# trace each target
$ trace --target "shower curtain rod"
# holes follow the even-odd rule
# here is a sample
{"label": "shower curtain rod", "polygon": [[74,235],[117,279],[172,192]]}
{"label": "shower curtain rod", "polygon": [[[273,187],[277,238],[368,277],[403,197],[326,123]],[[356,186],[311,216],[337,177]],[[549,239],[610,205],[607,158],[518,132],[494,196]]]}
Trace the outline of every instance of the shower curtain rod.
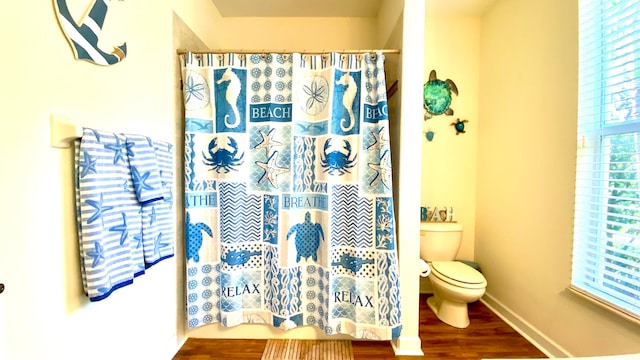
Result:
{"label": "shower curtain rod", "polygon": [[228,53],[251,54],[281,53],[290,53],[313,54],[324,54],[332,52],[336,52],[348,54],[373,53],[380,51],[384,54],[400,54],[400,49],[370,49],[352,50],[344,49],[328,50],[324,49],[319,51],[310,51],[304,50],[300,51],[281,49],[276,50],[264,49],[220,49],[200,51],[190,51],[183,49],[178,49],[177,52],[179,56],[190,52],[193,54],[219,54]]}

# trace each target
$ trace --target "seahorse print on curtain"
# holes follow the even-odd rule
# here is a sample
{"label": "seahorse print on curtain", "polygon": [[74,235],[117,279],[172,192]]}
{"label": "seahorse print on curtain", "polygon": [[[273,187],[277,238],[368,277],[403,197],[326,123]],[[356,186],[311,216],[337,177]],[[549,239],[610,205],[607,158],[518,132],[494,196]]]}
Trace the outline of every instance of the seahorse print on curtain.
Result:
{"label": "seahorse print on curtain", "polygon": [[307,325],[316,326],[327,334],[347,334],[357,338],[385,340],[398,338],[402,327],[392,187],[389,126],[384,69],[384,56],[380,52],[356,54],[329,53],[320,55],[291,54],[186,54],[181,57],[184,88],[185,127],[185,209],[188,327],[193,328],[218,322],[226,326],[261,322],[284,330]]}

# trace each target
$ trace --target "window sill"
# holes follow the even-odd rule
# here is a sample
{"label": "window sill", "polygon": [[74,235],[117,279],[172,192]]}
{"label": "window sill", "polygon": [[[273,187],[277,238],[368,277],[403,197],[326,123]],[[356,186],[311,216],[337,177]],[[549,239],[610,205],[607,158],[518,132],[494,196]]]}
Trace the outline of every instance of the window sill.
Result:
{"label": "window sill", "polygon": [[640,326],[640,317],[625,310],[617,307],[579,288],[572,286],[567,287],[567,289],[570,292],[606,310],[615,315],[633,323],[634,324]]}

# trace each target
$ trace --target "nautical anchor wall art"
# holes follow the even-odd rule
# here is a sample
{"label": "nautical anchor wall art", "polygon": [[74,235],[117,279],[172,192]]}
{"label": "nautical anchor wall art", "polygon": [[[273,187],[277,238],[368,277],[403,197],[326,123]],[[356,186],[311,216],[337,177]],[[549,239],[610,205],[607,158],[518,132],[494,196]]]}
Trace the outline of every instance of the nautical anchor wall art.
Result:
{"label": "nautical anchor wall art", "polygon": [[58,21],[65,35],[71,46],[73,52],[76,59],[88,61],[98,65],[113,65],[125,59],[127,52],[127,47],[125,42],[117,46],[109,53],[102,50],[98,47],[98,43],[111,0],[94,0],[87,14],[79,25],[72,16],[67,5],[67,0],[53,0],[54,6]]}

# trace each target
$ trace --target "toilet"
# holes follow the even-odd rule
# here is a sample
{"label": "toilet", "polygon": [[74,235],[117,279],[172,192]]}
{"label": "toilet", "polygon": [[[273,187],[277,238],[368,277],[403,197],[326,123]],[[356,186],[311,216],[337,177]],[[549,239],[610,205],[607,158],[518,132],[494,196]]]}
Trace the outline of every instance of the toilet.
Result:
{"label": "toilet", "polygon": [[427,299],[427,304],[438,318],[445,323],[457,328],[465,328],[469,325],[468,308],[468,303],[474,302],[480,299],[485,292],[487,284],[486,280],[482,274],[472,267],[462,262],[454,261],[460,247],[463,228],[459,223],[447,222],[422,222],[420,234],[420,251],[421,259],[427,262],[430,268],[430,272],[428,276],[435,294]]}

